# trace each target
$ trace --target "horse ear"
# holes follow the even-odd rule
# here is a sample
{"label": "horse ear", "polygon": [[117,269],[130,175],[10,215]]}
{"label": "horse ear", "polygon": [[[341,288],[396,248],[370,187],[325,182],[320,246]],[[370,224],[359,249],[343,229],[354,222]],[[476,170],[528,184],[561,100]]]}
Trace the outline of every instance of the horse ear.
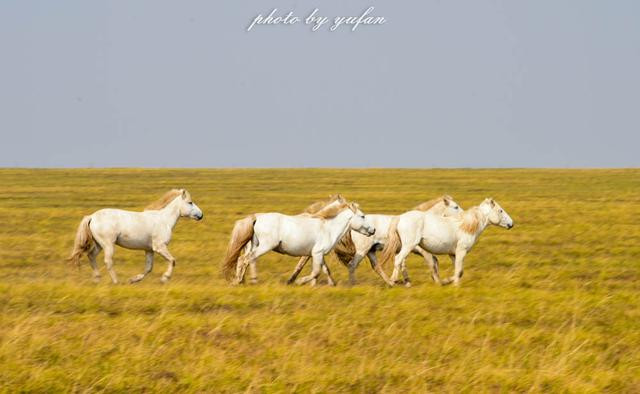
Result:
{"label": "horse ear", "polygon": [[182,198],[185,199],[187,198],[187,193],[186,189],[181,189],[182,193]]}
{"label": "horse ear", "polygon": [[450,204],[450,200],[449,198],[445,196],[443,199],[443,201],[445,205],[445,206],[449,206]]}
{"label": "horse ear", "polygon": [[493,198],[490,198],[488,199],[491,206],[491,207],[495,207],[495,202]]}

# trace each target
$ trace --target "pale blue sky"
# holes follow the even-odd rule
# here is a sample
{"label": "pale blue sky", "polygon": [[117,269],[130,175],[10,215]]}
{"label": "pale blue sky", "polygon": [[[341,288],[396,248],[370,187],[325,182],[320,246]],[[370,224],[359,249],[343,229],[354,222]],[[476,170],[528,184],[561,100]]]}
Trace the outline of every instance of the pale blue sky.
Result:
{"label": "pale blue sky", "polygon": [[[640,140],[640,1],[613,1],[357,0],[89,1],[4,1],[0,2],[0,166],[291,167],[562,167],[639,166],[638,147]],[[384,26],[364,26],[355,31],[313,32],[306,26],[257,26],[250,32],[244,31],[252,18],[275,7],[304,16],[316,7],[326,16],[358,14],[370,6],[389,21]]]}

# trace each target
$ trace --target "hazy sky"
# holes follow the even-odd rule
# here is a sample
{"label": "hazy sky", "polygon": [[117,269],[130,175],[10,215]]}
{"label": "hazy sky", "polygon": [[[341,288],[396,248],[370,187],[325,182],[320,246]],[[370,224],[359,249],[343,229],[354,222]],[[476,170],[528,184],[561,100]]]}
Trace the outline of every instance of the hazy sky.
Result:
{"label": "hazy sky", "polygon": [[[0,2],[0,166],[295,167],[387,167],[640,166],[640,1],[482,0],[350,0],[68,1],[4,1]],[[305,17],[315,8],[326,17],[358,15],[370,6],[388,22],[381,26],[360,26],[354,33],[346,29],[312,32],[306,25],[245,27],[259,13],[268,13],[273,8]]]}

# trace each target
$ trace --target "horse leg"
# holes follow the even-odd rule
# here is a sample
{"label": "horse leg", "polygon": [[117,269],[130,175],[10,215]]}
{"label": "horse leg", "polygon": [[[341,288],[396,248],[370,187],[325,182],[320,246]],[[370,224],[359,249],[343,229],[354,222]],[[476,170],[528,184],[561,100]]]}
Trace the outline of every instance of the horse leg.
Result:
{"label": "horse leg", "polygon": [[313,261],[312,272],[307,276],[300,278],[297,283],[301,285],[311,282],[310,283],[313,287],[316,283],[317,278],[321,270],[324,263],[324,257],[322,253],[313,255]]}
{"label": "horse leg", "polygon": [[97,283],[99,282],[101,278],[100,271],[99,271],[96,259],[102,248],[96,243],[90,251],[89,250],[88,258],[93,271],[93,280],[96,284]]}
{"label": "horse leg", "polygon": [[389,286],[394,286],[394,282],[391,281],[387,276],[380,266],[377,261],[377,256],[376,258],[375,252],[371,251],[367,253],[367,256],[370,262],[372,268]]}
{"label": "horse leg", "polygon": [[461,278],[463,274],[463,266],[464,258],[466,255],[467,251],[463,249],[461,250],[457,250],[455,255],[454,270],[454,275],[446,283],[452,283],[456,286],[458,286]]}
{"label": "horse leg", "polygon": [[435,283],[440,284],[441,282],[439,275],[439,263],[437,257],[428,252],[419,246],[417,246],[413,251],[419,254],[424,258],[425,262],[430,269],[431,273],[432,279]]}
{"label": "horse leg", "polygon": [[130,284],[136,283],[140,281],[146,277],[152,270],[153,266],[154,252],[152,251],[145,251],[145,268],[143,273],[133,276],[129,281]]}
{"label": "horse leg", "polygon": [[295,268],[293,273],[287,281],[287,284],[293,284],[304,267],[310,258],[309,256],[302,256],[299,260],[299,261]]}
{"label": "horse leg", "polygon": [[332,276],[328,266],[323,260],[322,270],[327,276],[327,284],[330,286],[336,286],[336,282]]}
{"label": "horse leg", "polygon": [[249,282],[252,284],[257,284],[258,281],[257,276],[256,260],[251,260],[249,264],[249,277],[250,275]]}
{"label": "horse leg", "polygon": [[392,275],[390,279],[394,284],[399,282],[398,278],[400,271],[402,271],[405,285],[410,286],[410,282],[406,270],[403,266],[406,258],[414,247],[414,245],[409,245],[403,244],[399,253],[395,255],[394,264],[394,269]]}
{"label": "horse leg", "polygon": [[114,245],[112,244],[108,244],[104,246],[104,261],[107,269],[111,278],[113,284],[118,284],[117,276],[113,267],[113,263]]}
{"label": "horse leg", "polygon": [[355,271],[359,265],[359,264],[364,257],[363,255],[356,252],[351,260],[348,265],[349,279],[349,284],[353,286],[354,285],[356,284]]}
{"label": "horse leg", "polygon": [[[442,279],[441,285],[448,285],[452,283],[452,278],[454,277],[450,277],[443,280]],[[450,254],[449,257],[451,261],[453,266],[455,267],[455,261],[456,255],[454,254]]]}
{"label": "horse leg", "polygon": [[265,242],[261,243],[254,249],[245,254],[238,262],[236,277],[234,284],[240,284],[244,282],[244,278],[247,267],[255,263],[257,258],[268,252],[273,249],[274,246],[269,245]]}
{"label": "horse leg", "polygon": [[403,282],[406,288],[407,287],[411,287],[411,283],[406,265],[406,258],[403,262],[402,260],[401,268],[403,277]]}
{"label": "horse leg", "polygon": [[176,262],[175,258],[171,254],[168,249],[166,244],[161,244],[154,247],[154,252],[160,254],[163,258],[167,260],[168,264],[167,269],[163,274],[161,280],[162,283],[167,283],[170,279],[172,275]]}

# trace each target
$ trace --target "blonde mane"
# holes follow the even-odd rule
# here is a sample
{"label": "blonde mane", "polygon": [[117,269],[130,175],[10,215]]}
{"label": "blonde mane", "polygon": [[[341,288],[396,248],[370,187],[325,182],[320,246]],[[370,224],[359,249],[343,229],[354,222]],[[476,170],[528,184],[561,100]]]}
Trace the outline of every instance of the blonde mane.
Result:
{"label": "blonde mane", "polygon": [[344,200],[340,194],[334,194],[336,195],[331,195],[328,199],[322,200],[317,201],[308,206],[303,212],[303,214],[309,214],[313,215],[335,201]]}
{"label": "blonde mane", "polygon": [[477,207],[473,207],[466,211],[464,214],[460,228],[464,231],[470,234],[475,234],[477,231],[480,223],[478,218],[476,214]]}
{"label": "blonde mane", "polygon": [[311,216],[316,218],[327,219],[331,219],[335,217],[347,208],[351,209],[354,212],[356,212],[358,208],[357,204],[344,201],[337,205],[332,206],[328,206],[313,214]]}
{"label": "blonde mane", "polygon": [[183,193],[183,190],[177,189],[172,189],[164,194],[161,198],[153,202],[145,207],[144,211],[155,210],[159,210],[165,207],[177,197]]}
{"label": "blonde mane", "polygon": [[427,211],[437,204],[437,203],[442,202],[449,200],[450,201],[454,199],[451,196],[447,195],[443,195],[443,196],[424,202],[413,208],[413,210],[423,211]]}

